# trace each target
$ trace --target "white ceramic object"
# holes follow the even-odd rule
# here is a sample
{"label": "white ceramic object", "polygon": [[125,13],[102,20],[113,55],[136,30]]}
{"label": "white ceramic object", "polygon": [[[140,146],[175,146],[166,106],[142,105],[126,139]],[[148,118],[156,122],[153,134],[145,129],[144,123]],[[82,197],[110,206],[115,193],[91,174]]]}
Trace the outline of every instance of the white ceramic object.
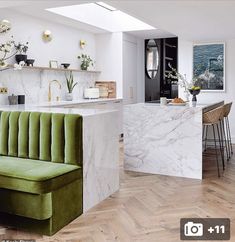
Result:
{"label": "white ceramic object", "polygon": [[73,99],[73,93],[66,93],[66,101],[72,101]]}
{"label": "white ceramic object", "polygon": [[160,100],[160,104],[163,105],[167,105],[167,98],[165,97],[161,97]]}
{"label": "white ceramic object", "polygon": [[187,102],[189,102],[190,93],[188,91],[184,91],[184,100]]}
{"label": "white ceramic object", "polygon": [[96,99],[100,97],[100,95],[99,88],[85,88],[84,93],[84,98],[91,99]]}

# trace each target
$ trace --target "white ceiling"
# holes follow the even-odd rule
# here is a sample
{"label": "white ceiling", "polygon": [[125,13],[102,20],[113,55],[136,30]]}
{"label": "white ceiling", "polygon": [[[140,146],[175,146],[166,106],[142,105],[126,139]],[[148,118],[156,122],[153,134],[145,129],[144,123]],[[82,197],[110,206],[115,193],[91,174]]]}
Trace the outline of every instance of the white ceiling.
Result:
{"label": "white ceiling", "polygon": [[[22,13],[55,22],[91,32],[95,34],[107,33],[108,31],[101,28],[73,20],[73,19],[46,11],[45,10],[46,8],[50,8],[64,6],[68,6],[86,3],[96,2],[97,1],[81,0],[56,0],[58,1],[46,0],[42,1],[37,0],[19,1],[21,0],[15,1],[0,1],[0,7],[9,7],[9,8]],[[170,33],[159,29],[156,29],[152,31],[147,30],[141,31],[129,31],[128,33],[143,39],[147,38],[170,37],[174,36]]]}
{"label": "white ceiling", "polygon": [[112,1],[106,0],[115,7],[142,20],[151,25],[168,31],[182,38],[194,41],[203,40],[205,41],[233,39],[235,38],[235,0],[193,0],[195,1],[187,0],[166,0],[144,1]]}
{"label": "white ceiling", "polygon": [[[157,28],[157,32],[148,32],[136,31],[132,33],[142,38],[146,36],[150,36],[174,34],[182,38],[194,41],[209,41],[218,40],[235,39],[235,0],[154,0],[124,0],[120,1],[114,0],[103,0],[107,3],[147,23]],[[50,20],[73,26],[79,28],[86,29],[94,33],[103,33],[104,30],[74,21],[61,16],[61,17],[51,13],[46,13],[45,8],[70,5],[91,2],[96,2],[94,1],[68,0],[61,0],[53,1],[49,0],[39,1],[21,1],[0,1],[0,8],[3,7],[15,5],[17,11],[22,11],[22,12]]]}

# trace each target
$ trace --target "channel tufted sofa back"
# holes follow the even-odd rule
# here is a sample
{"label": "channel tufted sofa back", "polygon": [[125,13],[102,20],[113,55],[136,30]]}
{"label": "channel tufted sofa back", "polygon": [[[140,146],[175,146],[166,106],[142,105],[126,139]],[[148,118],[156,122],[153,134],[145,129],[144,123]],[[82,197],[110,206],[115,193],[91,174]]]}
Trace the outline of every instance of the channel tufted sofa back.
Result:
{"label": "channel tufted sofa back", "polygon": [[73,165],[78,165],[82,166],[82,116],[75,114],[61,114],[51,113],[29,112],[5,111],[0,112],[0,155],[5,156],[9,156],[39,160],[70,164]]}

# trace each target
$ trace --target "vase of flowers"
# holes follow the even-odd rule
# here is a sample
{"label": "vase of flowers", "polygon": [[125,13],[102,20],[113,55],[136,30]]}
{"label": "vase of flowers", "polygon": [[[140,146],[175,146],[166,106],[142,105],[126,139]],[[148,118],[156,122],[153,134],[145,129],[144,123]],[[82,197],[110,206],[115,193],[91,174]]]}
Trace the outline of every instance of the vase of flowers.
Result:
{"label": "vase of flowers", "polygon": [[170,63],[168,65],[171,70],[166,77],[169,78],[177,80],[178,85],[182,88],[184,89],[184,93],[186,101],[189,101],[189,94],[193,95],[192,101],[196,102],[197,101],[196,94],[197,96],[200,92],[201,87],[200,87],[198,78],[194,78],[189,82],[187,79],[186,74],[183,75],[176,70],[176,69],[172,67]]}
{"label": "vase of flowers", "polygon": [[14,45],[15,48],[18,54],[15,55],[16,62],[19,64],[22,61],[26,62],[27,58],[27,55],[26,54],[28,50],[28,42],[24,43],[26,44],[19,43]]}
{"label": "vase of flowers", "polygon": [[66,94],[66,100],[68,101],[72,101],[73,99],[73,91],[74,87],[79,83],[76,83],[78,82],[74,83],[74,79],[72,71],[71,70],[69,76],[66,75],[65,78],[66,76],[66,85],[67,83],[68,92]]}
{"label": "vase of flowers", "polygon": [[81,60],[81,66],[80,64],[81,70],[87,70],[91,64],[92,67],[94,64],[94,63],[90,56],[85,54],[80,54],[82,55],[78,56],[79,57],[77,58]]}

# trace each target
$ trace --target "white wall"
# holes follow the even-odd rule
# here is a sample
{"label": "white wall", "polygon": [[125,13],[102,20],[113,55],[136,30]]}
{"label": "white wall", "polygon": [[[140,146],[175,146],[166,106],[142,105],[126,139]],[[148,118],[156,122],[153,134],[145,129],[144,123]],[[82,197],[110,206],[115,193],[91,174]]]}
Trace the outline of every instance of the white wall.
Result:
{"label": "white wall", "polygon": [[137,102],[137,39],[133,36],[126,33],[123,33],[123,103],[126,104],[132,104]]}
{"label": "white wall", "polygon": [[[179,73],[184,74],[182,75],[186,74],[187,80],[191,81],[190,80],[192,79],[192,72],[193,74],[192,65],[193,56],[192,47],[192,42],[187,41],[179,38],[178,41],[178,69]],[[184,91],[183,89],[179,87],[179,97],[185,98],[184,97]]]}
{"label": "white wall", "polygon": [[144,102],[145,98],[145,86],[144,65],[144,60],[145,56],[144,49],[144,39],[132,35],[128,33],[123,33],[123,93],[124,103],[129,104],[129,103]]}
{"label": "white wall", "polygon": [[[12,30],[6,34],[0,34],[0,43],[2,43],[9,39],[12,34],[15,40],[25,42],[29,41],[29,49],[27,53],[29,58],[35,59],[35,66],[49,66],[49,60],[56,60],[60,63],[65,62],[71,63],[71,68],[79,68],[80,64],[77,56],[82,52],[90,55],[95,61],[96,49],[95,35],[74,28],[35,18],[29,16],[5,9],[0,9],[0,13],[1,19],[8,19],[12,24]],[[54,100],[56,96],[60,96],[63,100],[67,91],[64,73],[63,72],[45,71],[41,72],[33,70],[29,71],[25,70],[19,71],[8,70],[6,71],[0,72],[0,83],[2,83],[4,87],[8,87],[8,95],[0,95],[0,104],[7,104],[7,96],[13,93],[17,95],[22,94],[26,94],[26,103],[37,103],[43,101],[47,101],[48,97],[48,85],[51,80],[56,79],[60,81],[62,85],[62,89],[59,93],[57,86],[52,90],[55,91]],[[94,85],[95,80],[99,79],[98,75],[74,72],[74,80],[79,83],[74,90],[74,99],[82,98],[84,88]],[[47,29],[51,30],[53,35],[53,40],[48,43],[43,42],[42,37],[42,32]],[[84,50],[81,50],[79,44],[80,39],[86,40],[87,44]],[[14,62],[14,58],[10,61]]]}
{"label": "white wall", "polygon": [[[95,39],[93,34],[75,29],[67,26],[46,21],[21,14],[11,10],[1,9],[0,12],[1,19],[8,19],[12,24],[12,30],[7,34],[0,34],[0,43],[7,39],[12,35],[13,35],[16,42],[20,41],[25,42],[29,41],[29,49],[27,54],[29,58],[35,59],[35,65],[44,66],[49,66],[49,60],[56,60],[60,63],[65,63],[63,62],[71,63],[71,67],[78,68],[79,66],[79,61],[77,57],[82,51],[80,48],[79,43],[80,39],[86,40],[87,44],[86,49],[85,47],[84,52],[90,55],[95,60]],[[51,42],[45,43],[42,39],[42,32],[48,29],[52,31],[53,38]]]}
{"label": "white wall", "polygon": [[[233,105],[232,110],[230,117],[231,130],[233,139],[235,142],[235,78],[234,73],[235,51],[235,39],[226,41],[225,62],[226,62],[225,67],[225,76],[226,88],[225,92],[201,92],[198,96],[198,101],[202,103],[214,102],[218,101],[223,100],[227,102],[233,101]],[[186,73],[187,77],[192,78],[192,68],[193,46],[193,42],[183,41],[185,40],[179,40],[179,72],[183,74]],[[180,95],[182,94],[180,91]]]}
{"label": "white wall", "polygon": [[144,39],[140,38],[138,38],[137,41],[137,102],[145,102],[145,54]]}
{"label": "white wall", "polygon": [[122,52],[123,54],[122,38],[122,32],[118,33],[96,34],[96,65],[97,69],[102,70],[102,71],[99,78],[104,81],[112,80],[116,81],[117,85],[117,96],[118,98],[122,98],[123,92],[123,79],[122,72],[123,74],[122,63],[123,59]]}

